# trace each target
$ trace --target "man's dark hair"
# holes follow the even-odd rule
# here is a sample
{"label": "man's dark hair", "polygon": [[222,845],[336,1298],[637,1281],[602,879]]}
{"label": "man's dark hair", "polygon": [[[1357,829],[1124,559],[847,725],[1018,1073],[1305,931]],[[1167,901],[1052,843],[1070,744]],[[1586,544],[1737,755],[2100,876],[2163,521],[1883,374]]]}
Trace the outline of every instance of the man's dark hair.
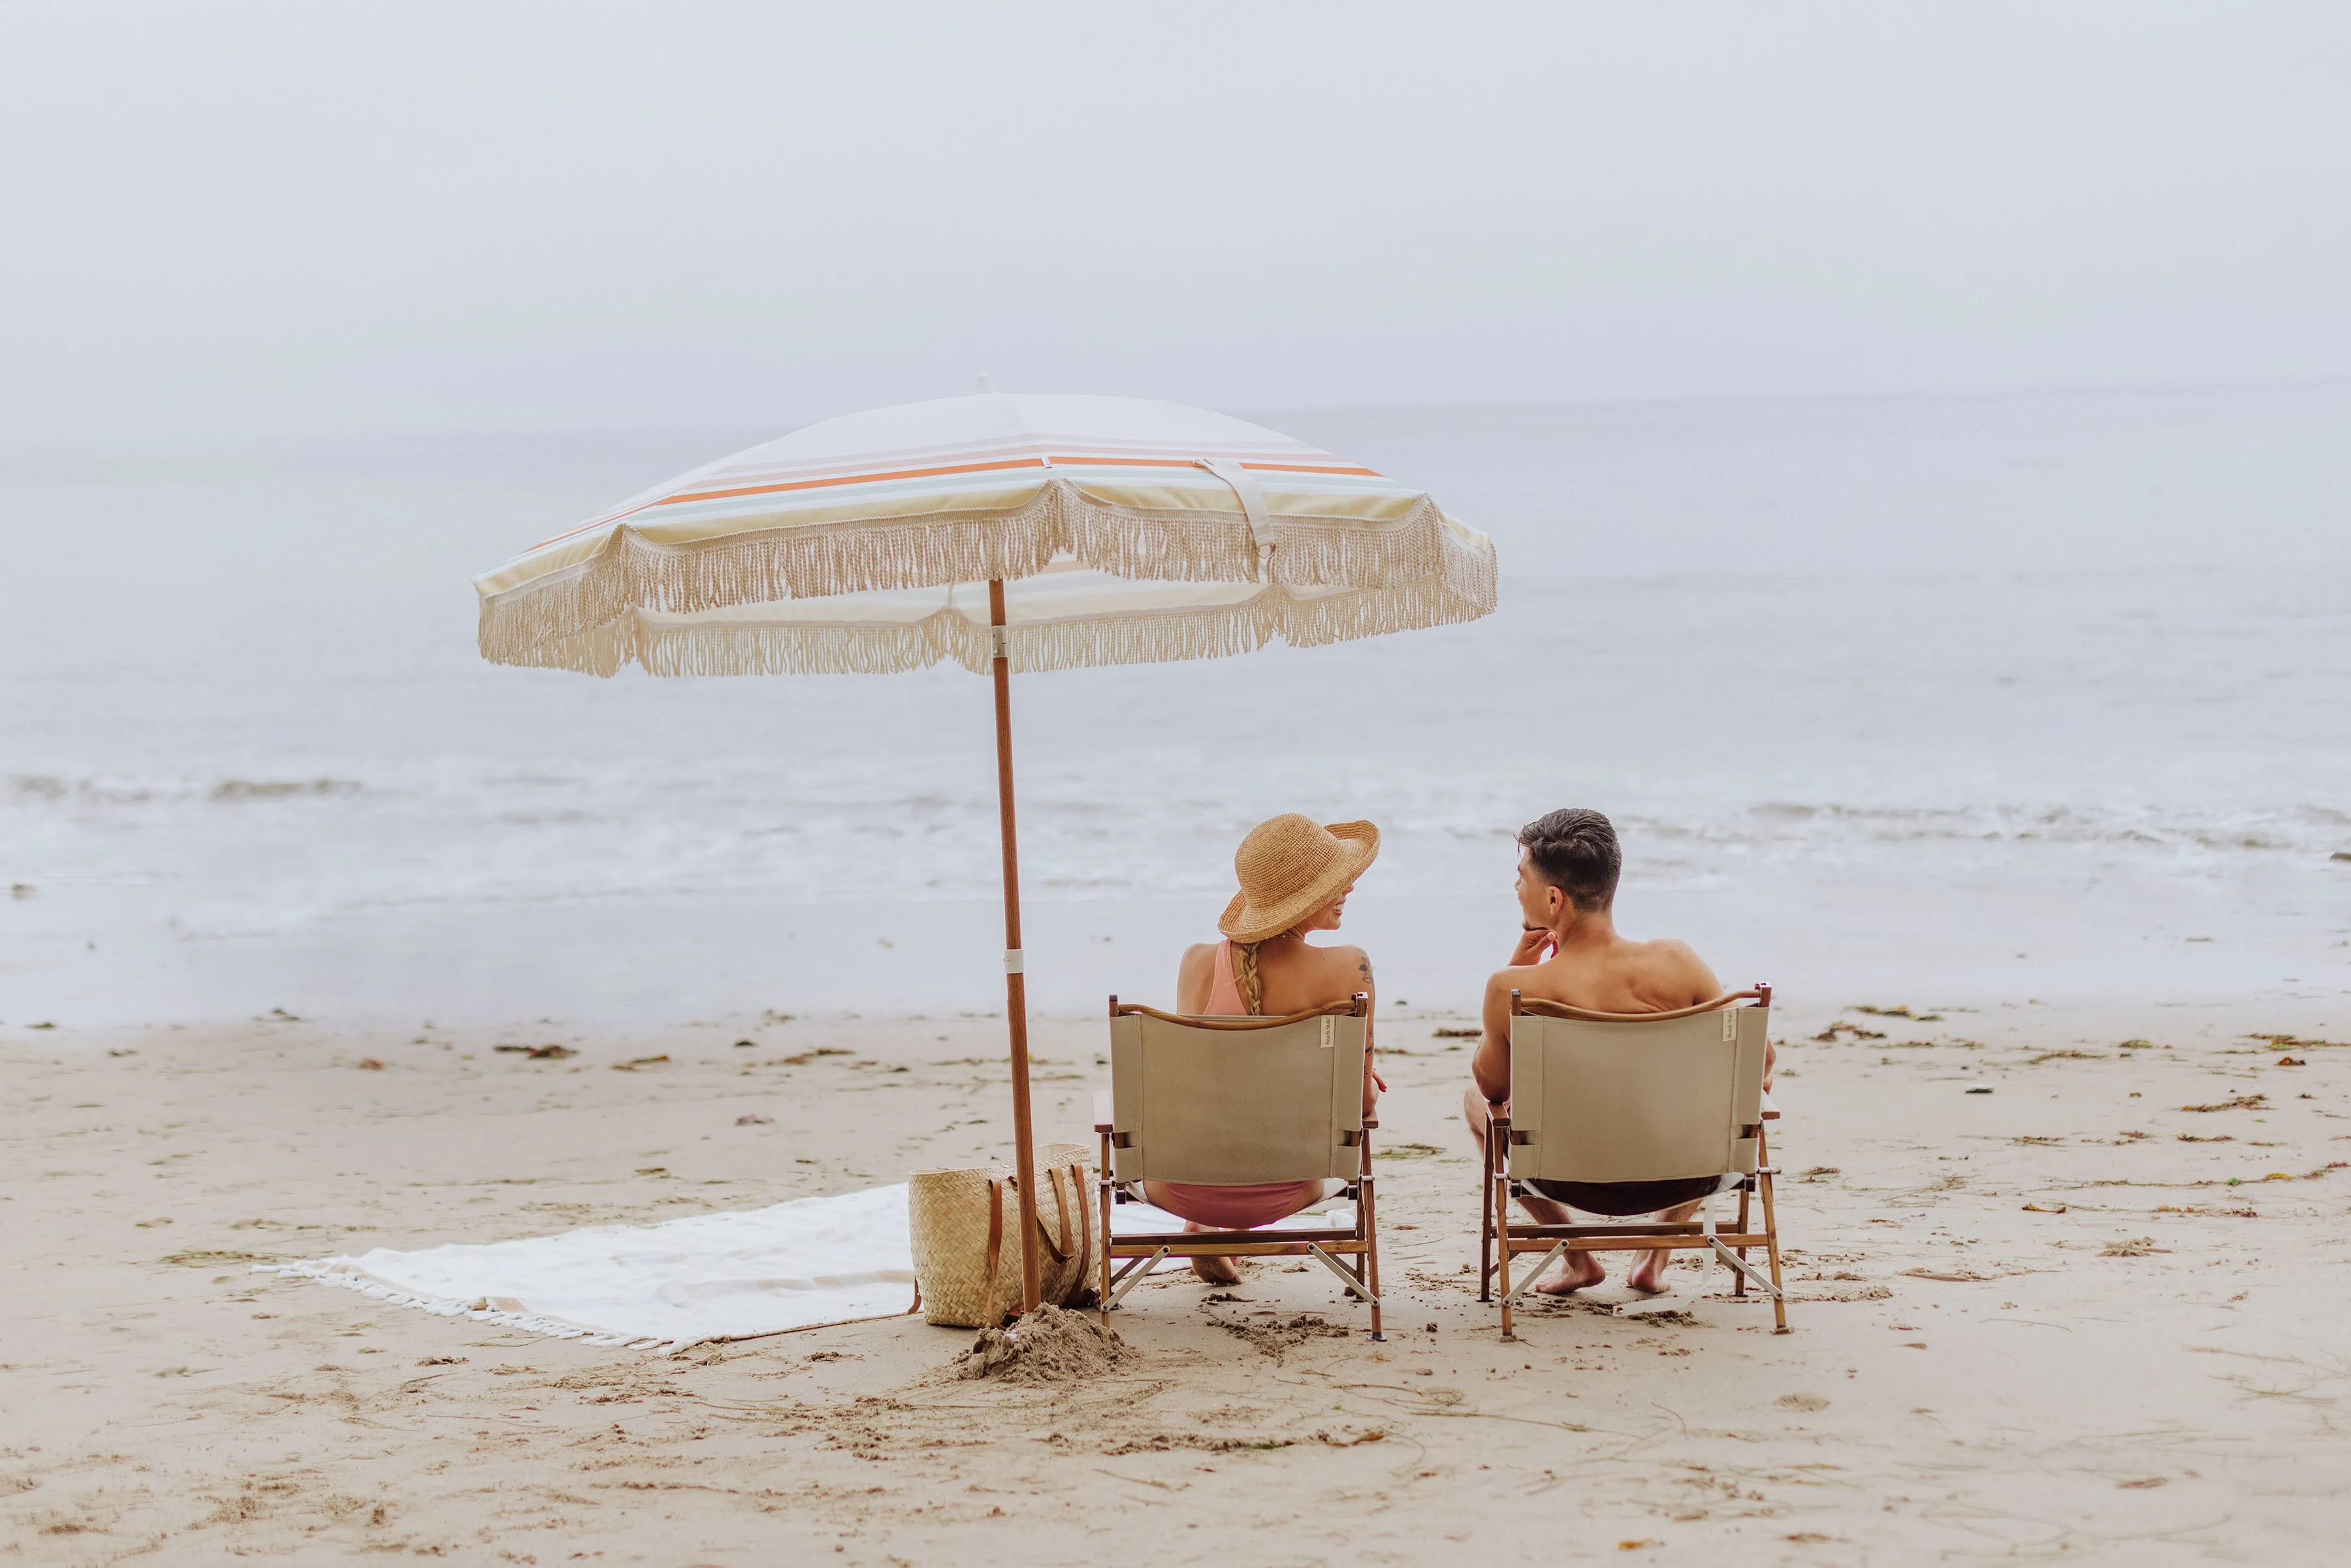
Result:
{"label": "man's dark hair", "polygon": [[1613,826],[1604,814],[1588,809],[1561,809],[1546,814],[1520,830],[1518,842],[1527,852],[1529,863],[1543,881],[1562,891],[1579,912],[1593,913],[1611,907],[1621,873],[1622,852]]}

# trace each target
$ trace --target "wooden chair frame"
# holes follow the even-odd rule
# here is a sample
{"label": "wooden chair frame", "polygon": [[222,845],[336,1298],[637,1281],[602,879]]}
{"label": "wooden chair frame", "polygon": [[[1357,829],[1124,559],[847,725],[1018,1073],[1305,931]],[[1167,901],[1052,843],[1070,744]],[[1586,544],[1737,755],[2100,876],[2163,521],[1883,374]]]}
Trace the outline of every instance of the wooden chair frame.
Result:
{"label": "wooden chair frame", "polygon": [[[1384,1343],[1376,1233],[1376,1210],[1371,1134],[1379,1124],[1367,1116],[1356,1142],[1359,1152],[1358,1174],[1343,1193],[1355,1204],[1352,1228],[1165,1232],[1120,1237],[1113,1231],[1113,1203],[1132,1201],[1114,1180],[1113,1153],[1115,1134],[1108,1092],[1095,1093],[1095,1129],[1100,1137],[1099,1197],[1103,1241],[1097,1298],[1102,1323],[1107,1329],[1110,1312],[1165,1258],[1313,1256],[1337,1275],[1347,1291],[1369,1305],[1372,1340]],[[1202,1029],[1243,1031],[1275,1028],[1322,1016],[1367,1017],[1369,995],[1358,992],[1349,1000],[1277,1018],[1188,1017],[1109,998],[1110,1017],[1140,1015]]]}
{"label": "wooden chair frame", "polygon": [[[1513,1302],[1553,1264],[1570,1253],[1612,1250],[1699,1250],[1731,1266],[1734,1297],[1744,1298],[1750,1282],[1772,1300],[1776,1334],[1789,1333],[1776,1221],[1772,1167],[1761,1124],[1741,1130],[1757,1141],[1757,1169],[1739,1184],[1736,1220],[1727,1235],[1696,1220],[1677,1222],[1640,1219],[1607,1224],[1543,1225],[1512,1218],[1512,1199],[1528,1196],[1528,1189],[1510,1175],[1510,1151],[1515,1141],[1504,1105],[1491,1102],[1481,1183],[1480,1301],[1493,1301],[1499,1286],[1501,1338],[1514,1340]],[[1655,1022],[1745,1004],[1769,1009],[1772,987],[1761,984],[1694,1007],[1653,1014],[1614,1014],[1585,1010],[1511,992],[1511,1017],[1542,1016],[1597,1022]],[[1535,1268],[1513,1286],[1510,1265],[1514,1257],[1541,1253]],[[1751,1266],[1747,1254],[1757,1247],[1767,1252],[1768,1278]],[[1759,1113],[1764,1122],[1777,1120],[1780,1113],[1767,1097]],[[1752,1204],[1759,1203],[1762,1229],[1751,1231]]]}

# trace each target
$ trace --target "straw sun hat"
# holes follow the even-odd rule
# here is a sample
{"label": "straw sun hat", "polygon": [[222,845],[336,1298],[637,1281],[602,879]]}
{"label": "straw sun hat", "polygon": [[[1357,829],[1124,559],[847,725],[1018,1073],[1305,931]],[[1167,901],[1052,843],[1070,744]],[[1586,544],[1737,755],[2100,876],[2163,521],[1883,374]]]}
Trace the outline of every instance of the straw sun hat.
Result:
{"label": "straw sun hat", "polygon": [[1251,944],[1286,933],[1311,914],[1334,901],[1370,865],[1379,851],[1379,831],[1369,821],[1319,825],[1304,815],[1290,812],[1262,822],[1247,835],[1235,856],[1235,870],[1241,891],[1233,898],[1218,922],[1220,931],[1234,941]]}

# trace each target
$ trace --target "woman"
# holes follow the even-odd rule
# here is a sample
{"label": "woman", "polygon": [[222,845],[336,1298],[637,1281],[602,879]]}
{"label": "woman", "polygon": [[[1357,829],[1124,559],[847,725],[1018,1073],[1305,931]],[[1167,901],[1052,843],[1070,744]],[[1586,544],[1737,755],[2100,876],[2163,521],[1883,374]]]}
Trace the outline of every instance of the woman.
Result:
{"label": "woman", "polygon": [[[1374,990],[1369,959],[1355,946],[1310,945],[1308,933],[1340,929],[1347,895],[1378,852],[1379,832],[1368,821],[1320,825],[1305,816],[1287,813],[1259,824],[1244,840],[1233,862],[1240,888],[1217,924],[1228,940],[1189,947],[1178,969],[1177,1010],[1194,1016],[1280,1016],[1315,1009]],[[1187,1219],[1190,1231],[1254,1228],[1305,1208],[1344,1188],[1336,1179],[1229,1186],[1144,1182],[1144,1196],[1152,1204]],[[1194,1272],[1211,1283],[1236,1284],[1240,1274],[1231,1259],[1194,1259]],[[1371,1118],[1383,1083],[1373,1071],[1367,1021],[1363,1112]]]}

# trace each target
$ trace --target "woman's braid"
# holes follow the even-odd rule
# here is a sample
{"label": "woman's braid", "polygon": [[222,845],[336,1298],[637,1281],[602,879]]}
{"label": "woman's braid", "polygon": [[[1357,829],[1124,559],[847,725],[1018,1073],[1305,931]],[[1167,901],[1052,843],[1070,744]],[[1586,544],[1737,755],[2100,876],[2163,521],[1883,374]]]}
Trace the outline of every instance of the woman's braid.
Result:
{"label": "woman's braid", "polygon": [[1236,985],[1246,1013],[1250,1016],[1259,1016],[1263,1013],[1262,985],[1259,966],[1259,950],[1260,944],[1234,942],[1234,967]]}

